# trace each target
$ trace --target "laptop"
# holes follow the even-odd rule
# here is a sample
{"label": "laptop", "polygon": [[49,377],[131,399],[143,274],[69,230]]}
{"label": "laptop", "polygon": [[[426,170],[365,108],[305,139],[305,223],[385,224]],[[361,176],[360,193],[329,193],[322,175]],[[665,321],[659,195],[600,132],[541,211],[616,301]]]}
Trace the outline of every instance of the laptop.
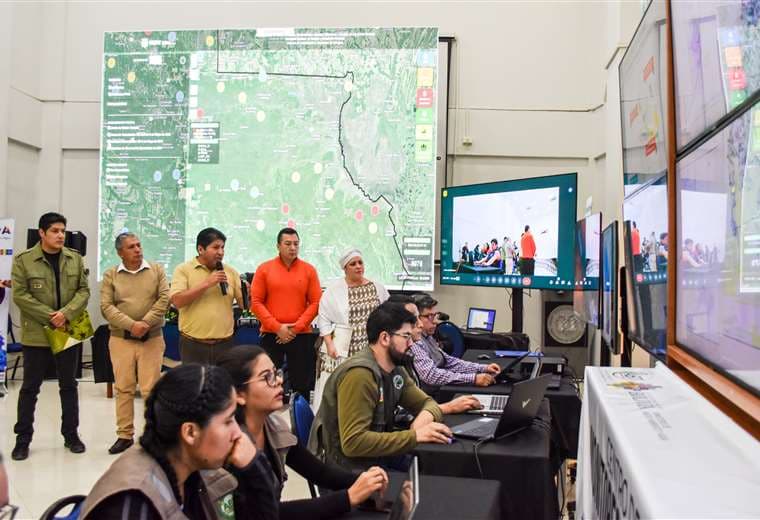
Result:
{"label": "laptop", "polygon": [[453,434],[458,437],[479,440],[490,440],[511,433],[529,426],[532,420],[536,415],[550,380],[550,374],[536,378],[527,380],[513,385],[511,393],[507,398],[500,418],[490,417],[480,417],[451,428]]}
{"label": "laptop", "polygon": [[471,307],[468,312],[468,317],[466,327],[466,331],[469,333],[478,333],[483,334],[492,333],[494,329],[496,311],[492,309],[475,308]]}
{"label": "laptop", "polygon": [[393,503],[388,519],[391,520],[411,520],[413,517],[420,500],[419,471],[418,460],[415,456],[409,468],[409,472],[407,477],[401,485],[400,490]]}
{"label": "laptop", "polygon": [[[541,358],[530,358],[527,363],[532,364],[529,375],[522,375],[516,378],[510,375],[507,375],[512,367],[523,360],[530,353],[525,353],[505,367],[502,370],[496,377],[497,384],[516,384],[527,379],[535,379],[541,373]],[[482,408],[475,410],[470,410],[466,413],[475,414],[490,414],[499,415],[503,413],[508,398],[508,394],[476,394],[472,395],[480,402]],[[546,387],[551,389],[554,382],[553,376]],[[455,396],[464,395],[466,394],[460,394]]]}

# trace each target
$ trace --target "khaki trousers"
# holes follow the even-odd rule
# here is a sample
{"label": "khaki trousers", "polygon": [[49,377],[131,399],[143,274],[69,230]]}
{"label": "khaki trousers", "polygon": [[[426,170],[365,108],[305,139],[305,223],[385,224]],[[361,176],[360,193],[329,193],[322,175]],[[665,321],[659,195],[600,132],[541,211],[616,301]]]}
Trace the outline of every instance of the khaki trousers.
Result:
{"label": "khaki trousers", "polygon": [[144,342],[112,336],[109,341],[109,350],[114,373],[116,394],[115,399],[117,426],[117,437],[127,439],[132,439],[134,435],[134,400],[136,387],[139,382],[141,395],[143,399],[147,397],[160,375],[165,346],[162,334],[160,334]]}

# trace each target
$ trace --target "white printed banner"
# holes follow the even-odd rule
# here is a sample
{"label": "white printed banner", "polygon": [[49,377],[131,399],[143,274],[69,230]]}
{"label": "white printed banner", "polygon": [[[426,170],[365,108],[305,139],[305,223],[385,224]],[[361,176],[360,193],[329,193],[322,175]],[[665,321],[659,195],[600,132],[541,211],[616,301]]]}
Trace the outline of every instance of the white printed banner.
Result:
{"label": "white printed banner", "polygon": [[661,363],[654,368],[586,367],[579,447],[577,483],[577,519],[615,518],[622,520],[652,518],[684,519],[705,518],[760,518],[760,444]]}
{"label": "white printed banner", "polygon": [[4,281],[10,280],[13,254],[13,249],[14,219],[0,219],[0,394],[4,394],[5,390],[7,359],[7,345],[9,341],[8,332],[8,321],[10,301],[10,289],[3,284]]}

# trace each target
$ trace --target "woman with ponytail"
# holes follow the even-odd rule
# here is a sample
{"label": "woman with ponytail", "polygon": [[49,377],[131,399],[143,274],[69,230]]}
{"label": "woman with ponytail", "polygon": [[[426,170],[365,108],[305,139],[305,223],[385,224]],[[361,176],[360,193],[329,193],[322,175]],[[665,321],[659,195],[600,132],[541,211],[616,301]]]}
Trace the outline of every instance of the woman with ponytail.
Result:
{"label": "woman with ponytail", "polygon": [[[257,451],[248,437],[242,433],[235,419],[236,397],[229,375],[218,367],[190,364],[171,369],[155,385],[145,404],[145,430],[137,445],[124,452],[94,486],[83,506],[81,518],[103,520],[128,518],[172,520],[206,520],[251,517],[241,502],[240,509],[234,507],[232,493],[238,485],[245,486],[255,478],[253,461]],[[226,463],[230,472],[220,469]]]}
{"label": "woman with ponytail", "polygon": [[[258,520],[315,520],[333,518],[349,511],[371,497],[375,492],[384,493],[388,480],[387,474],[380,467],[373,467],[358,476],[341,468],[324,464],[303,446],[299,445],[287,424],[276,412],[283,408],[282,371],[277,369],[270,358],[260,346],[240,345],[225,352],[217,359],[217,365],[230,373],[235,388],[238,407],[236,416],[241,428],[254,442],[257,448],[257,455],[252,464],[260,475],[245,489],[239,488],[234,494],[236,506],[253,512],[251,518]],[[323,488],[340,491],[324,494],[318,498],[280,502],[282,489],[287,478],[286,465],[308,480]]]}

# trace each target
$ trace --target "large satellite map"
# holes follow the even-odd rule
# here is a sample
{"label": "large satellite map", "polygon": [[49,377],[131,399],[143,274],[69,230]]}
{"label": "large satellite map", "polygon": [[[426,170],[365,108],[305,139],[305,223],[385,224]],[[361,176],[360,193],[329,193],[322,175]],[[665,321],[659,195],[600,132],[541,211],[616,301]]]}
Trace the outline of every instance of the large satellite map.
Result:
{"label": "large satellite map", "polygon": [[276,233],[284,226],[296,227],[301,237],[301,257],[315,265],[323,282],[342,275],[336,259],[349,247],[358,247],[364,254],[368,276],[391,288],[432,289],[436,143],[437,28],[276,29],[106,33],[104,54],[99,239],[99,274],[119,261],[113,248],[113,237],[126,229],[141,237],[146,258],[164,263],[170,275],[176,265],[195,255],[195,235],[208,225],[222,230],[228,237],[225,260],[240,271],[254,271],[259,263],[276,255]]}

